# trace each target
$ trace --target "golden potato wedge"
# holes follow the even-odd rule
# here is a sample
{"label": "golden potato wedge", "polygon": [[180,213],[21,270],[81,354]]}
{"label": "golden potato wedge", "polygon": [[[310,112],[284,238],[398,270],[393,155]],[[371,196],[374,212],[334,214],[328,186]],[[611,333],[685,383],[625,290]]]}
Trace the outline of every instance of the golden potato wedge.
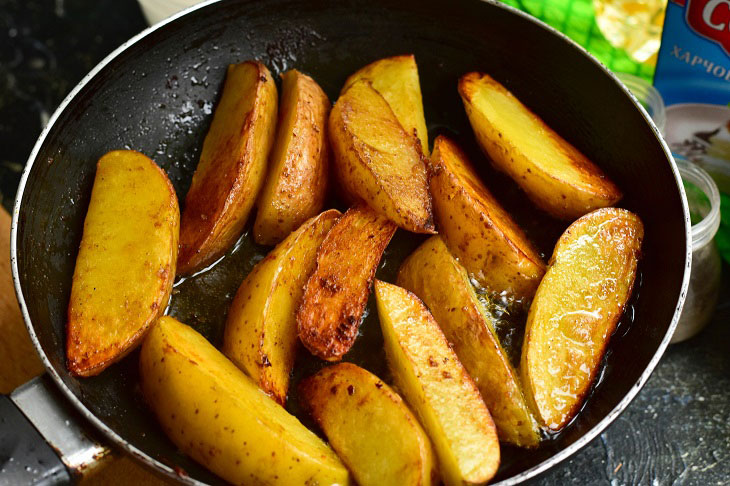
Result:
{"label": "golden potato wedge", "polygon": [[451,254],[440,236],[433,236],[425,242],[402,263],[396,283],[415,294],[427,306],[464,367],[475,382],[488,408],[496,426],[500,440],[524,447],[536,447],[540,440],[540,431],[524,397],[517,373],[511,364],[496,334],[492,318],[487,315],[470,282],[466,271]]}
{"label": "golden potato wedge", "polygon": [[346,81],[342,93],[359,80],[368,80],[374,89],[379,92],[390,106],[401,125],[407,133],[412,134],[419,139],[423,154],[429,155],[428,136],[423,107],[418,71],[414,54],[407,54],[381,59],[367,65],[350,76]]}
{"label": "golden potato wedge", "polygon": [[527,108],[503,86],[486,74],[473,72],[465,75],[459,81],[458,89],[478,142],[484,151],[492,160],[494,166],[514,179],[536,205],[557,218],[573,220],[595,209],[614,205],[622,196],[621,191],[599,168],[577,149],[553,130],[538,116]]}
{"label": "golden potato wedge", "polygon": [[320,87],[311,77],[291,69],[282,75],[282,92],[277,133],[270,157],[267,179],[258,199],[256,219],[254,225],[254,239],[258,244],[271,245],[278,243],[308,219],[322,210],[326,193],[329,165],[329,148],[326,137],[326,123],[330,108],[330,101]]}
{"label": "golden potato wedge", "polygon": [[259,387],[283,406],[286,401],[290,374],[294,363],[297,341],[296,311],[301,301],[307,279],[314,269],[317,250],[327,234],[342,214],[332,208],[308,220],[292,233],[253,268],[239,288],[229,310],[224,335],[223,352],[241,369],[249,375]]}
{"label": "golden potato wedge", "polygon": [[330,114],[328,129],[334,156],[333,165],[334,172],[344,192],[357,199],[363,200],[375,210],[406,230],[418,233],[435,233],[434,229],[426,166],[418,139],[410,135],[403,129],[388,103],[367,81],[362,80],[353,84],[339,97]]}
{"label": "golden potato wedge", "polygon": [[339,361],[354,343],[370,291],[370,287],[382,254],[396,230],[396,225],[364,204],[360,204],[349,209],[337,222],[327,235],[318,250],[315,269],[307,281],[301,304],[297,312],[297,327],[300,340],[311,353],[327,361]]}
{"label": "golden potato wedge", "polygon": [[99,160],[72,281],[67,328],[67,367],[72,374],[79,376],[94,376],[135,348],[167,305],[173,285],[178,247],[180,216],[176,193],[166,174],[150,159],[136,151],[120,150],[107,153]]}
{"label": "golden potato wedge", "polygon": [[333,451],[320,439],[263,392],[241,371],[196,331],[170,317],[162,317],[145,339],[140,357],[140,377],[142,392],[167,435],[180,450],[228,482],[236,484],[300,485],[350,485],[349,473]]}
{"label": "golden potato wedge", "polygon": [[497,433],[489,412],[476,386],[460,362],[429,311],[413,293],[395,285],[375,280],[377,307],[384,338],[386,355],[397,387],[414,410],[431,439],[439,461],[441,476],[446,486],[484,484],[494,476],[500,463],[500,451]]}
{"label": "golden potato wedge", "polygon": [[436,139],[431,160],[432,174],[430,184],[438,229],[448,247],[476,280],[488,291],[498,293],[506,291],[525,301],[531,299],[545,271],[545,265],[537,251],[521,230],[479,179],[465,155],[456,144],[446,137],[440,136]]}
{"label": "golden potato wedge", "polygon": [[268,69],[261,63],[249,61],[229,66],[222,94],[203,144],[201,156],[186,197],[182,218],[180,238],[180,249],[177,265],[179,274],[185,275],[193,273],[205,267],[224,254],[240,235],[266,176],[266,162],[274,136],[277,107],[277,89]]}
{"label": "golden potato wedge", "polygon": [[531,401],[541,423],[552,430],[559,430],[568,423],[579,410],[594,380],[607,345],[632,291],[643,234],[643,225],[637,215],[623,209],[605,208],[590,213],[571,224],[558,241],[547,272],[538,289],[528,315],[520,365],[526,396]]}
{"label": "golden potato wedge", "polygon": [[427,486],[436,483],[432,447],[429,439],[416,418],[397,393],[373,374],[351,363],[341,363],[323,369],[315,375],[301,382],[299,386],[299,396],[304,400],[304,405],[324,432],[331,446],[345,463],[360,486]]}

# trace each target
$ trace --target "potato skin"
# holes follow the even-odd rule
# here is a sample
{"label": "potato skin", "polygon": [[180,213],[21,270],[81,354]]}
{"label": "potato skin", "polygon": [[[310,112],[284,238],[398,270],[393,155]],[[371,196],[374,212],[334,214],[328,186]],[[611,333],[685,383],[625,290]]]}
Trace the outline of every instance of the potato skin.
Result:
{"label": "potato skin", "polygon": [[477,139],[482,149],[492,160],[494,166],[514,179],[537,206],[557,218],[571,221],[598,208],[612,206],[622,198],[622,192],[599,168],[577,149],[555,132],[539,117],[527,108],[503,86],[487,74],[473,72],[465,75],[459,81],[458,89]]}
{"label": "potato skin", "polygon": [[396,283],[418,296],[429,309],[464,367],[475,382],[488,408],[496,426],[500,440],[524,447],[534,447],[539,444],[540,436],[539,428],[527,405],[516,370],[512,366],[494,330],[494,322],[486,313],[471,285],[466,271],[451,254],[440,236],[430,237],[402,263]]}
{"label": "potato skin", "polygon": [[311,77],[291,69],[282,75],[282,92],[277,133],[270,157],[267,179],[257,201],[257,214],[254,226],[254,239],[258,244],[271,245],[278,243],[308,219],[321,211],[326,196],[329,166],[329,147],[326,137],[326,124],[330,109],[330,101],[320,87]]}
{"label": "potato skin", "polygon": [[262,484],[287,486],[297,484],[313,486],[351,484],[348,471],[330,448],[284,409],[262,392],[250,379],[193,329],[165,315],[157,322],[143,343],[140,359],[140,379],[142,392],[166,434],[179,449],[228,482],[236,484]]}
{"label": "potato skin", "polygon": [[360,80],[348,88],[336,102],[330,114],[328,129],[333,152],[333,171],[347,200],[363,200],[376,211],[390,219],[402,228],[413,232],[430,234],[435,233],[433,222],[431,198],[429,193],[427,170],[418,140],[404,130],[386,100],[366,80]]}
{"label": "potato skin", "polygon": [[229,309],[224,335],[223,352],[263,390],[283,406],[286,401],[290,375],[294,362],[297,345],[296,311],[301,301],[307,279],[314,269],[317,250],[327,234],[342,214],[333,208],[306,221],[257,264],[241,284]]}
{"label": "potato skin", "polygon": [[179,275],[187,275],[200,270],[222,256],[241,234],[266,175],[266,162],[274,137],[277,107],[277,90],[270,73],[263,64],[251,60],[243,63],[229,66],[222,94],[203,144],[201,156],[186,197],[182,218],[180,240],[180,249],[177,266]]}
{"label": "potato skin", "polygon": [[494,476],[500,463],[500,449],[496,429],[489,412],[476,386],[454,353],[435,320],[420,300],[413,293],[395,285],[376,280],[375,287],[377,307],[384,338],[386,355],[397,387],[414,410],[431,439],[439,461],[441,477],[447,486],[484,484]]}
{"label": "potato skin", "polygon": [[610,338],[632,292],[643,235],[643,225],[638,216],[624,209],[606,208],[590,213],[571,224],[558,241],[548,270],[538,289],[528,315],[521,359],[521,373],[526,395],[531,402],[540,422],[551,430],[558,431],[569,422],[579,410],[593,382]]}
{"label": "potato skin", "polygon": [[375,61],[358,70],[347,79],[341,92],[346,91],[351,85],[360,80],[368,80],[374,89],[379,92],[390,106],[399,122],[406,132],[415,136],[419,139],[423,154],[429,155],[428,135],[424,113],[418,71],[414,54],[409,54],[389,57]]}
{"label": "potato skin", "polygon": [[94,376],[133,350],[167,305],[174,280],[178,246],[180,215],[176,193],[165,172],[143,154],[128,150],[108,152],[99,160],[74,272],[68,312],[67,335],[67,368],[75,376]]}
{"label": "potato skin", "polygon": [[372,281],[383,252],[396,230],[396,225],[364,204],[360,204],[349,209],[331,229],[318,249],[315,269],[307,281],[301,304],[297,312],[297,327],[300,340],[311,353],[327,361],[339,361],[354,343],[367,301]]}
{"label": "potato skin", "polygon": [[505,290],[526,302],[531,299],[545,271],[545,265],[537,251],[519,227],[479,179],[465,155],[456,144],[446,137],[440,135],[435,142],[431,162],[432,177],[430,183],[434,205],[434,210],[439,231],[450,250],[473,277],[488,291],[499,293]]}
{"label": "potato skin", "polygon": [[344,362],[323,369],[299,384],[299,396],[327,437],[330,444],[346,464],[360,486],[427,486],[436,483],[432,447],[429,439],[412,413],[397,393],[376,376],[354,364]]}

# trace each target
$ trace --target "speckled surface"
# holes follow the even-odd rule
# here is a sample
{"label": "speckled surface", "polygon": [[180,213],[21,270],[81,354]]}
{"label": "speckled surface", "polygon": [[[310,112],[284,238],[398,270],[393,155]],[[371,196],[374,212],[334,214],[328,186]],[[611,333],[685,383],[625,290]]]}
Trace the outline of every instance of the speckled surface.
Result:
{"label": "speckled surface", "polygon": [[[697,337],[687,342],[670,347],[648,383],[624,414],[605,432],[570,460],[541,478],[535,483],[549,485],[730,485],[730,304],[730,269],[725,265],[720,305],[710,325]],[[0,173],[0,191],[3,205],[10,209],[23,166],[43,125],[55,108],[79,80],[110,51],[146,26],[135,0],[0,0]]]}

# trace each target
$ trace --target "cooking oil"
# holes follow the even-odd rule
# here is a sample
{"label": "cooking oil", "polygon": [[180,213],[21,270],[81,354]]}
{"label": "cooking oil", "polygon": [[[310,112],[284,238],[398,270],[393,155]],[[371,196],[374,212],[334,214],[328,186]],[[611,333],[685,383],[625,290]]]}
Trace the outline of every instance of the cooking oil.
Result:
{"label": "cooking oil", "polygon": [[594,11],[597,25],[607,40],[615,47],[624,49],[628,55],[638,62],[656,63],[656,58],[660,45],[666,5],[666,0],[593,0]]}

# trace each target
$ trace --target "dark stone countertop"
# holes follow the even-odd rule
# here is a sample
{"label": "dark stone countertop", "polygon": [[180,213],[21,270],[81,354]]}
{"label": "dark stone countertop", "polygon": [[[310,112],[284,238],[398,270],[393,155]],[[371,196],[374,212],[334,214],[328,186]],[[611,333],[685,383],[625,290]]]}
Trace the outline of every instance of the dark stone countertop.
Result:
{"label": "dark stone countertop", "polygon": [[[547,485],[730,485],[730,274],[725,264],[720,305],[710,325],[696,338],[669,348],[653,375],[635,400],[612,426],[576,455],[536,482]],[[0,198],[6,208],[10,209],[23,166],[45,122],[69,91],[91,68],[116,47],[146,26],[135,0],[0,0],[0,176]]]}

